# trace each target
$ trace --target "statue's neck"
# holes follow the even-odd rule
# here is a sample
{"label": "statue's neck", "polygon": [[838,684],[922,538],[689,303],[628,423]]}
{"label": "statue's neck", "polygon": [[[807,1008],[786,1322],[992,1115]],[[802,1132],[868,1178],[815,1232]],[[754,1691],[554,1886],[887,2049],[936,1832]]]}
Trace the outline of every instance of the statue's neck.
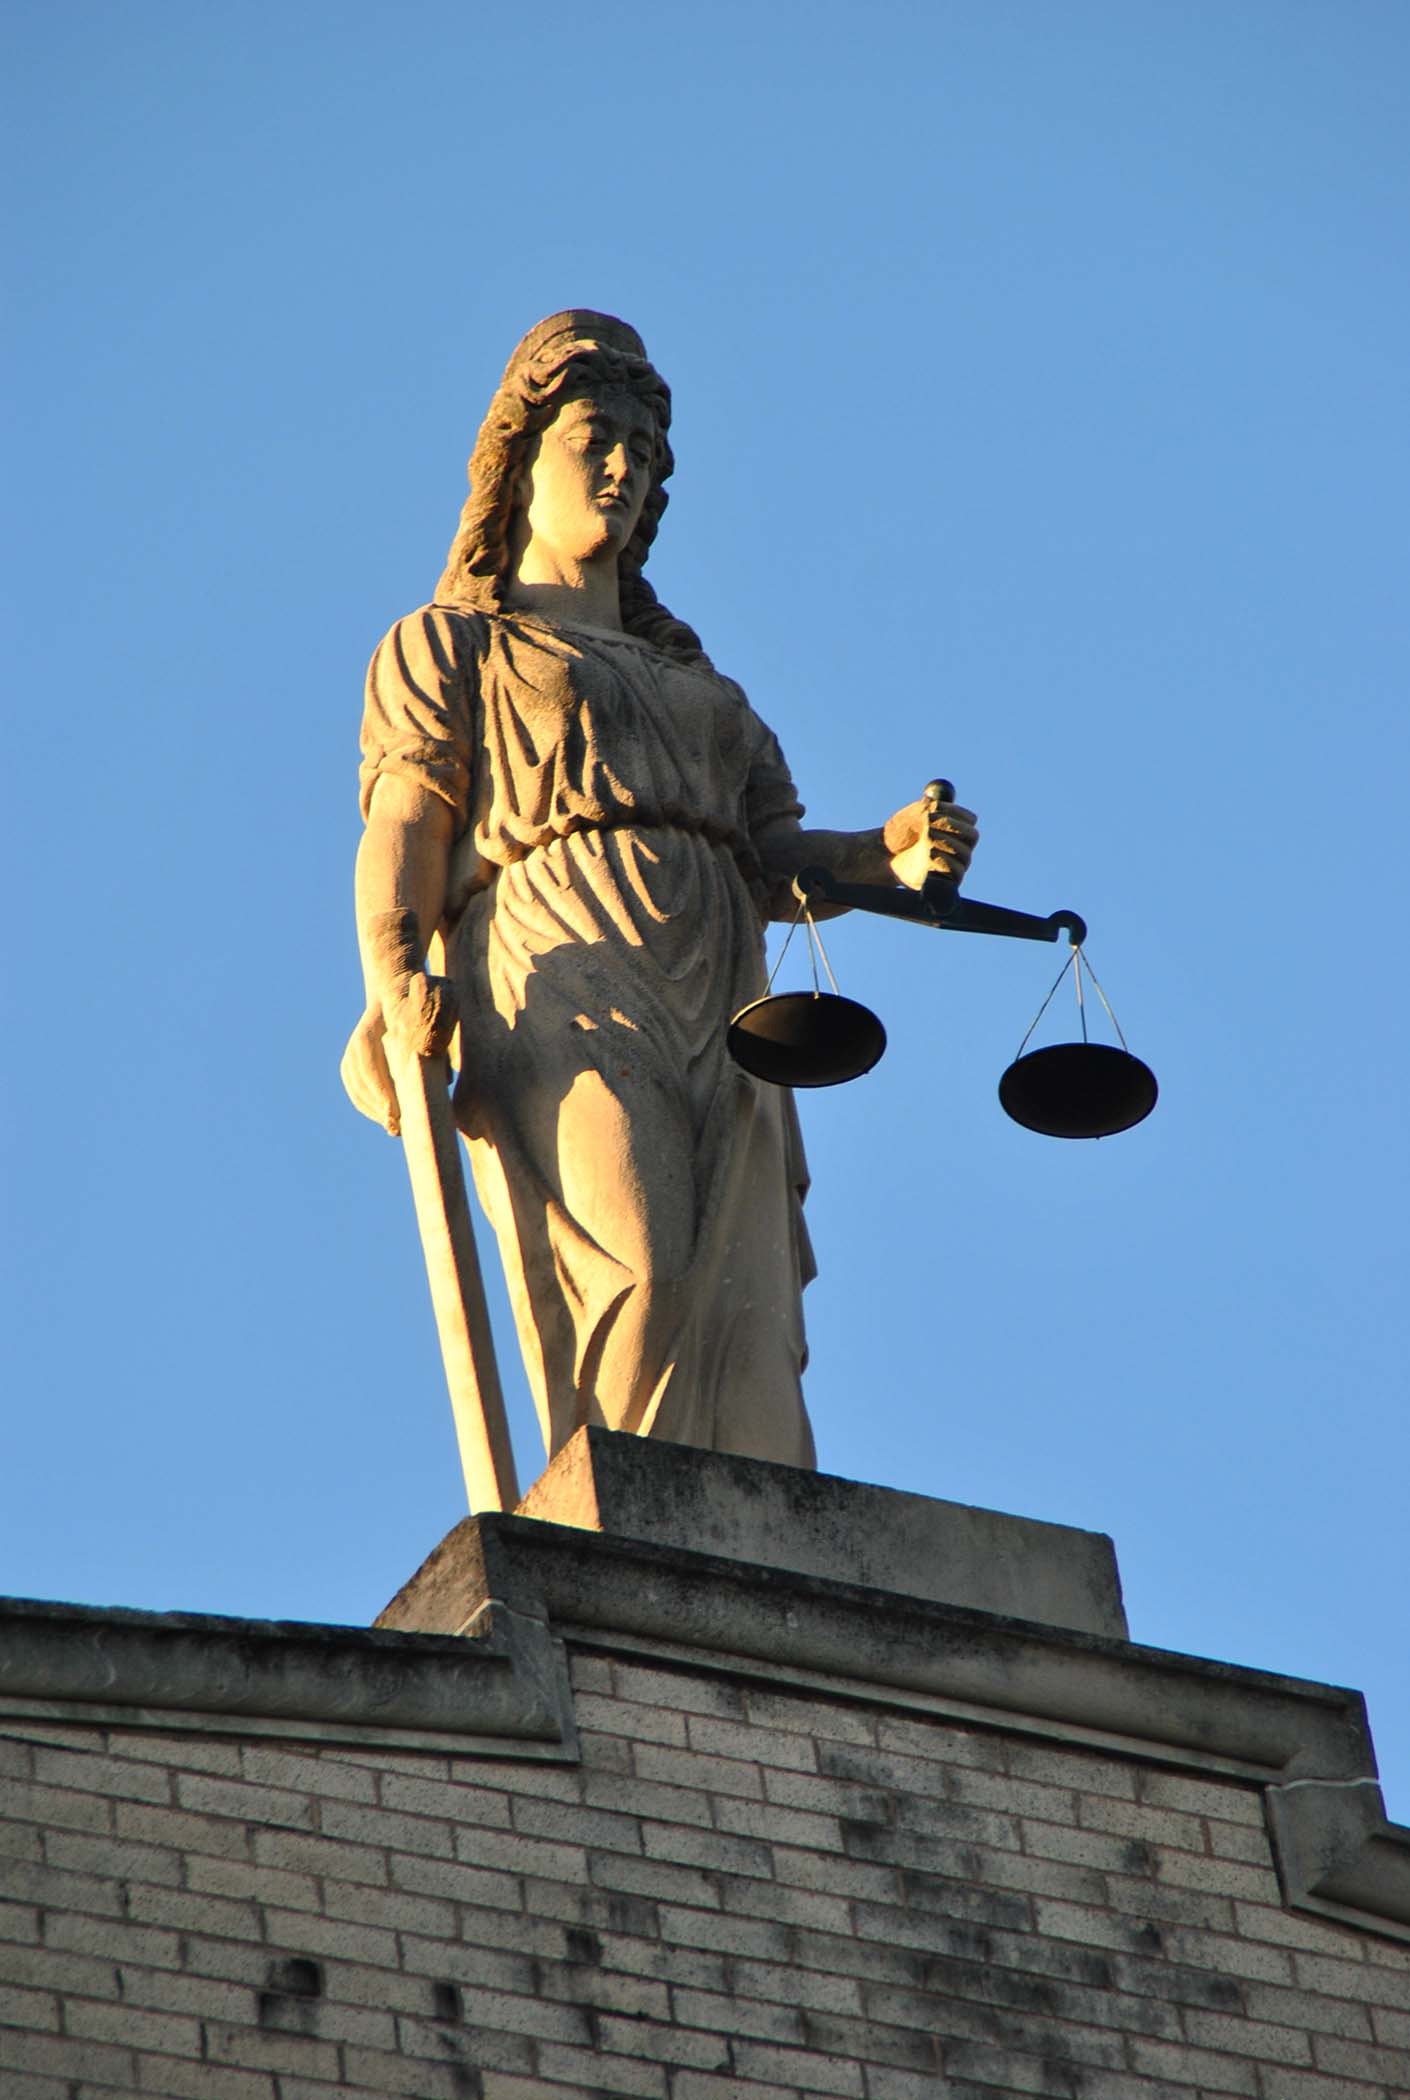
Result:
{"label": "statue's neck", "polygon": [[616,550],[582,561],[565,560],[530,542],[514,564],[504,594],[505,606],[530,613],[549,622],[597,627],[611,631],[622,631]]}

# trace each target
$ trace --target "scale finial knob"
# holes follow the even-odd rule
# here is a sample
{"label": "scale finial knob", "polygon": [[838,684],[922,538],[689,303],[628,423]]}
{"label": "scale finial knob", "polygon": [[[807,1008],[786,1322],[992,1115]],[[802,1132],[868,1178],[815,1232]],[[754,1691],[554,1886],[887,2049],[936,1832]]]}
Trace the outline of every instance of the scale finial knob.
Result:
{"label": "scale finial knob", "polygon": [[935,806],[954,802],[956,798],[954,784],[942,777],[931,780],[925,788],[923,798]]}

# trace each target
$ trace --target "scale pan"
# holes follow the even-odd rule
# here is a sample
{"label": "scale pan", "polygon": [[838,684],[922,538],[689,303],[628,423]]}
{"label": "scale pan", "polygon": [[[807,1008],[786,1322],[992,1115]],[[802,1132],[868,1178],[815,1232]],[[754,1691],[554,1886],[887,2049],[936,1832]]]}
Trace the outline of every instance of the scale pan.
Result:
{"label": "scale pan", "polygon": [[727,1050],[748,1073],[771,1084],[795,1087],[821,1087],[849,1081],[867,1072],[878,1062],[886,1047],[886,1034],[880,1020],[862,1004],[832,993],[795,992],[764,997],[744,1007],[733,1019],[727,1033]]}
{"label": "scale pan", "polygon": [[1043,1047],[1017,1059],[1003,1074],[998,1088],[1001,1105],[1011,1118],[1034,1132],[1061,1138],[1098,1138],[1123,1132],[1143,1120],[1155,1106],[1158,1090],[1154,1073],[1139,1059],[1125,1050],[1104,1044],[1073,1042]]}

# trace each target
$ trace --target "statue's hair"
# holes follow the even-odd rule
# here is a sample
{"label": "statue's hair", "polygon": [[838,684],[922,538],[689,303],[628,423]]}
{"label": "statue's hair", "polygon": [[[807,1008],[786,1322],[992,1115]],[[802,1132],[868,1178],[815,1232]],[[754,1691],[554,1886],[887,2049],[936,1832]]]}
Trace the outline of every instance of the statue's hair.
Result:
{"label": "statue's hair", "polygon": [[507,581],[516,489],[535,437],[549,424],[565,402],[608,388],[628,389],[650,412],[655,426],[655,457],[651,485],[635,530],[618,561],[620,616],[625,630],[688,662],[708,661],[697,634],[660,603],[641,572],[668,501],[664,486],[675,465],[668,438],[671,410],[670,389],[648,361],[640,336],[624,322],[590,310],[569,310],[540,323],[516,347],[477,436],[469,464],[470,489],[437,591],[436,602],[484,612],[501,610]]}

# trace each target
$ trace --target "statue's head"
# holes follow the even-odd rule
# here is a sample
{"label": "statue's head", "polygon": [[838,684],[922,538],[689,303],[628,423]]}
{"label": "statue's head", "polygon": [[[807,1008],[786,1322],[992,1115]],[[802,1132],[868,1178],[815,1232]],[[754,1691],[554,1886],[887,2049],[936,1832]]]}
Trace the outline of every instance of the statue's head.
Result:
{"label": "statue's head", "polygon": [[704,655],[697,636],[661,606],[641,572],[668,500],[664,485],[675,466],[669,443],[671,391],[648,360],[642,340],[629,323],[593,310],[571,309],[539,322],[516,346],[482,424],[469,463],[470,491],[437,593],[437,601],[484,611],[500,609],[508,577],[516,511],[537,437],[569,402],[628,393],[648,410],[656,442],[651,485],[636,526],[617,563],[623,627],[688,660]]}

